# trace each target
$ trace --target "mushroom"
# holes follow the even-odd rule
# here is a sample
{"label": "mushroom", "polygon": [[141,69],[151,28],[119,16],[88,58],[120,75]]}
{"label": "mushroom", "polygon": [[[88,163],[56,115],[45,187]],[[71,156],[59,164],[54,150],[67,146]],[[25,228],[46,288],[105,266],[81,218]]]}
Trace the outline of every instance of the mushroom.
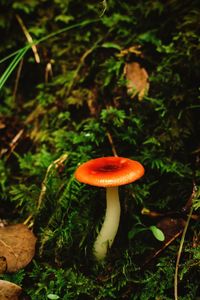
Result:
{"label": "mushroom", "polygon": [[118,186],[124,185],[133,182],[143,176],[144,172],[144,167],[138,162],[127,158],[110,156],[112,157],[105,157],[89,160],[88,162],[84,163],[78,167],[75,173],[75,178],[80,182],[94,186],[102,187],[106,187],[106,195],[107,203],[105,217],[102,227],[98,235],[94,244],[93,251],[95,258],[100,261],[105,258],[108,250],[112,245],[118,229],[120,218],[120,204],[118,190]]}

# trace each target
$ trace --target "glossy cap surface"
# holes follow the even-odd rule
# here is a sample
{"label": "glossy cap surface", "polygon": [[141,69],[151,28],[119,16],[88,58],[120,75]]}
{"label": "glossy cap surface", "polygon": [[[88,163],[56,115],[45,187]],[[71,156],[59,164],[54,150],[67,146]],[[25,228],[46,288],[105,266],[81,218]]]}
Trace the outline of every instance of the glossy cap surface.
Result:
{"label": "glossy cap surface", "polygon": [[133,182],[138,179],[144,175],[144,167],[137,161],[132,160],[127,158],[120,157],[116,157],[105,157],[94,159],[82,164],[77,169],[75,173],[75,178],[79,181],[83,183],[95,186],[104,187],[111,187],[123,185]]}

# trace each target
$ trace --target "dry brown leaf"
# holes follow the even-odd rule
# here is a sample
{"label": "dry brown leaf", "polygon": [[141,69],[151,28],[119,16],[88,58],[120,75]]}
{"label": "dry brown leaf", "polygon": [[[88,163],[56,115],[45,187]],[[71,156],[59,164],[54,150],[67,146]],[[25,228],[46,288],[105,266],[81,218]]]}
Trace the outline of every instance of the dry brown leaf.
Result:
{"label": "dry brown leaf", "polygon": [[21,287],[15,284],[8,281],[2,280],[0,280],[0,299],[3,300],[16,300],[20,299],[18,297],[21,293],[22,289]]}
{"label": "dry brown leaf", "polygon": [[127,91],[129,95],[130,93],[131,98],[134,98],[137,94],[139,100],[142,100],[143,98],[147,93],[149,89],[149,84],[148,77],[149,77],[147,72],[143,66],[142,68],[138,62],[133,62],[131,63],[126,63],[124,68],[124,72],[127,82]]}
{"label": "dry brown leaf", "polygon": [[18,224],[14,225],[10,225],[0,228],[0,257],[5,257],[7,264],[7,272],[15,272],[24,267],[31,261],[33,257],[35,252],[35,248],[36,238],[32,232],[28,228],[28,227],[23,224]]}

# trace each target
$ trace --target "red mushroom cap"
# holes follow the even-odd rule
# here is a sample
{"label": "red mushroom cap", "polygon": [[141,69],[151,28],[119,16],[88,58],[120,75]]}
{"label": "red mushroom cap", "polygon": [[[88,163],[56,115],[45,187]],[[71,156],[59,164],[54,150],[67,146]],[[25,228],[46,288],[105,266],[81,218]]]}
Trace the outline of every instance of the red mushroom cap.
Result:
{"label": "red mushroom cap", "polygon": [[144,167],[138,162],[127,158],[119,157],[103,157],[101,158],[93,159],[83,164],[78,167],[75,173],[75,178],[80,182],[95,186],[104,187],[111,187],[123,185],[133,182],[143,176],[144,172]]}

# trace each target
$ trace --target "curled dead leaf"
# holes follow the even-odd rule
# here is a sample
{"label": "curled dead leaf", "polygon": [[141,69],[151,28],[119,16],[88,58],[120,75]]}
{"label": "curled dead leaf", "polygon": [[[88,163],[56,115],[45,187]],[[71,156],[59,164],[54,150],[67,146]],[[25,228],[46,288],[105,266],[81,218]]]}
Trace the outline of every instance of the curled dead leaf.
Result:
{"label": "curled dead leaf", "polygon": [[3,300],[16,300],[20,299],[18,298],[21,293],[22,289],[21,287],[15,284],[8,281],[2,280],[0,280],[0,299]]}
{"label": "curled dead leaf", "polygon": [[5,257],[7,265],[7,272],[15,272],[24,267],[31,261],[33,257],[35,252],[35,248],[36,238],[32,232],[28,228],[28,227],[23,224],[18,224],[14,225],[10,225],[0,228],[0,257]]}
{"label": "curled dead leaf", "polygon": [[141,67],[139,63],[137,62],[133,62],[131,63],[126,63],[124,69],[125,79],[126,77],[127,83],[127,91],[131,98],[134,98],[137,94],[139,100],[142,100],[147,93],[148,93],[149,87],[149,83],[148,79],[149,77],[147,72],[145,68]]}

